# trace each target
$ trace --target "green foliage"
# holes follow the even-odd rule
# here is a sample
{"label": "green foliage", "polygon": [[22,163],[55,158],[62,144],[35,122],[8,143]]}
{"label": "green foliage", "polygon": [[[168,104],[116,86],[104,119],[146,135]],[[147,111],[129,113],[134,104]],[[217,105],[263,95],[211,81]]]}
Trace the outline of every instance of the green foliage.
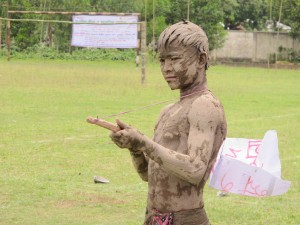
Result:
{"label": "green foliage", "polygon": [[290,0],[284,3],[286,4],[285,8],[284,17],[283,22],[285,22],[292,28],[290,33],[292,37],[297,38],[300,40],[300,0]]}
{"label": "green foliage", "polygon": [[117,0],[101,0],[103,1],[95,0],[90,0],[90,6],[97,12],[110,12],[129,13],[133,13],[140,12],[142,7],[144,6],[143,1],[137,0],[121,0],[123,1]]}
{"label": "green foliage", "polygon": [[205,31],[207,35],[209,40],[210,50],[212,50],[221,47],[224,41],[225,41],[225,37],[226,33],[222,25],[224,13],[220,7],[222,0],[206,0],[208,1],[203,1],[200,3],[196,3],[199,1],[193,1],[191,14],[192,22],[196,22],[195,23],[200,25]]}
{"label": "green foliage", "polygon": [[[75,48],[73,47],[71,52],[62,52],[58,49],[50,47],[43,45],[36,44],[21,51],[16,45],[11,46],[11,58],[16,59],[52,59],[78,60],[101,61],[105,60],[120,61],[130,61],[134,62],[136,55],[136,49],[107,49],[85,48]],[[7,49],[3,48],[0,56],[5,57],[7,56]]]}
{"label": "green foliage", "polygon": [[[14,39],[15,45],[19,48],[17,49],[23,50],[30,46],[31,46],[38,42],[38,37],[39,36],[35,35],[35,29],[28,29],[28,27],[22,26],[17,30],[17,33]],[[33,26],[31,27],[35,27],[36,24],[30,23]],[[27,38],[30,37],[32,38]]]}
{"label": "green foliage", "polygon": [[[280,12],[280,7],[282,2],[282,9],[281,22],[292,27],[291,35],[296,38],[300,36],[300,0],[204,0],[157,0],[153,1],[137,0],[71,0],[10,0],[11,4],[11,9],[15,10],[60,11],[104,12],[137,13],[141,13],[141,21],[147,21],[147,44],[151,43],[153,38],[156,40],[161,32],[164,28],[183,19],[187,19],[188,9],[187,3],[190,2],[189,13],[189,20],[203,27],[207,34],[210,42],[210,49],[215,49],[221,47],[225,38],[224,26],[233,28],[240,24],[248,30],[265,30],[265,24],[267,20],[278,21]],[[69,44],[71,36],[71,25],[54,23],[45,23],[37,22],[33,23],[25,22],[12,22],[11,31],[11,37],[18,50],[22,51],[35,44],[45,45],[57,49],[61,52],[70,52]],[[71,21],[71,15],[44,15],[22,14],[11,14],[12,18],[19,19],[62,20]],[[1,6],[0,11],[2,17],[6,17],[6,8]],[[5,43],[5,32],[2,32],[2,42]],[[6,4],[6,0],[0,0],[1,4]],[[3,27],[3,31],[5,31],[6,25],[4,22]]]}
{"label": "green foliage", "polygon": [[291,27],[291,31],[290,33],[292,37],[300,39],[300,0],[269,0],[269,5],[272,6],[268,11],[269,14],[272,21],[279,21],[279,18],[281,23],[285,24]]}
{"label": "green foliage", "polygon": [[238,8],[236,12],[236,16],[235,21],[237,24],[241,24],[243,26],[248,30],[260,30],[264,29],[267,18],[267,5],[266,0],[250,0],[252,1],[244,0],[238,0],[239,4]]}
{"label": "green foliage", "polygon": [[6,16],[6,7],[4,7],[4,4],[6,4],[6,1],[2,0],[0,0],[0,17],[5,18]]}
{"label": "green foliage", "polygon": [[[226,34],[221,24],[224,20],[224,13],[221,7],[219,7],[222,1],[220,0],[209,0],[211,1],[204,0],[198,1],[200,0],[191,0],[190,5],[189,20],[194,23],[200,25],[205,31],[208,37],[210,45],[210,50],[215,49],[222,46]],[[187,19],[187,6],[186,1],[180,0],[175,0],[170,2],[170,11],[166,15],[166,21],[169,25],[180,21],[183,19]]]}
{"label": "green foliage", "polygon": [[279,51],[277,58],[278,61],[286,61],[295,63],[300,62],[300,51],[296,51],[292,48],[285,48],[281,46],[278,49],[278,53]]}
{"label": "green foliage", "polygon": [[[158,38],[160,34],[169,24],[166,20],[166,14],[170,12],[171,2],[170,0],[158,0],[154,1],[147,1],[147,5],[141,10],[142,18],[145,22],[145,15],[148,17],[146,18],[147,24],[147,42],[148,44],[152,42],[152,41],[157,41]],[[153,28],[154,25],[154,30]],[[153,39],[154,36],[154,40]]]}
{"label": "green foliage", "polygon": [[[153,21],[153,19],[147,23],[147,38],[148,42],[152,42],[154,37],[154,41],[157,41],[160,34],[167,26],[166,21],[165,23],[165,18],[163,16],[159,16],[155,18],[155,21]],[[154,33],[153,30],[153,23],[154,25]]]}
{"label": "green foliage", "polygon": [[229,26],[231,26],[235,24],[236,22],[236,16],[238,8],[239,5],[238,0],[224,0],[220,2],[224,13],[224,25]]}
{"label": "green foliage", "polygon": [[[172,0],[170,6],[170,10],[166,15],[166,22],[169,24],[173,24],[178,22],[182,20],[183,19],[187,19],[187,6],[186,1],[178,0]],[[192,6],[191,8],[193,8]],[[192,18],[191,16],[190,18]]]}

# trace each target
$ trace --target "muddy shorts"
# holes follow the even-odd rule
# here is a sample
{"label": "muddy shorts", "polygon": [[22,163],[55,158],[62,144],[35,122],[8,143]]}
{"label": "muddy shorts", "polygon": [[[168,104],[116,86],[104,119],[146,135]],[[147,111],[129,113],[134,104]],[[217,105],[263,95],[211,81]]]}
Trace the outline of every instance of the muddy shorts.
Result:
{"label": "muddy shorts", "polygon": [[198,209],[185,210],[176,212],[166,213],[161,213],[154,209],[150,216],[149,216],[144,224],[145,225],[210,225],[208,218],[204,209],[202,208],[196,208]]}

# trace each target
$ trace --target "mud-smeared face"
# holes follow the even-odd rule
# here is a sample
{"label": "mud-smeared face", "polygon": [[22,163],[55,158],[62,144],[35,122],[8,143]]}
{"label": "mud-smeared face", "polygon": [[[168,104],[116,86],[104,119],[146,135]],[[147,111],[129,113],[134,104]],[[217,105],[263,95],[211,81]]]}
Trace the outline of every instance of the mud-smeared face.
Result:
{"label": "mud-smeared face", "polygon": [[160,64],[162,73],[169,86],[172,90],[179,89],[184,89],[191,85],[196,79],[198,75],[199,69],[199,56],[197,53],[197,49],[193,47],[186,48],[178,44],[172,44],[166,48],[160,49]]}

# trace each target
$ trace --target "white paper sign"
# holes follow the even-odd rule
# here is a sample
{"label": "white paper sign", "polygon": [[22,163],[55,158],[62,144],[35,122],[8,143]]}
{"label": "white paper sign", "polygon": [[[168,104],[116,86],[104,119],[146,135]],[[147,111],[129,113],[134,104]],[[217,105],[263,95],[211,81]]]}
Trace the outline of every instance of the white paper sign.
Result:
{"label": "white paper sign", "polygon": [[115,22],[120,23],[124,22],[124,24],[78,24],[73,24],[72,31],[72,46],[86,47],[103,48],[138,48],[138,28],[137,24],[125,24],[126,23],[134,23],[138,22],[138,16],[125,16],[103,15],[73,15],[73,22],[101,23],[113,23]]}
{"label": "white paper sign", "polygon": [[210,186],[217,189],[225,192],[229,192],[242,195],[261,197],[266,196],[280,195],[288,191],[291,183],[288,181],[281,180],[281,166],[279,157],[278,142],[276,131],[268,131],[262,140],[235,138],[227,138],[222,145],[216,162],[211,174]]}

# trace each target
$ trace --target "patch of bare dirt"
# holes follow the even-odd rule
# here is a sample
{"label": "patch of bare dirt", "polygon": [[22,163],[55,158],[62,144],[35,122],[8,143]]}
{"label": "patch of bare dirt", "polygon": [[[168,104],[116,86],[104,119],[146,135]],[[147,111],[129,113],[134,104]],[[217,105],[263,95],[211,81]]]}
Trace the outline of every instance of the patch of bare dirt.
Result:
{"label": "patch of bare dirt", "polygon": [[123,204],[126,202],[123,200],[107,196],[104,196],[99,194],[95,194],[80,192],[78,192],[73,195],[78,196],[78,200],[62,200],[56,203],[56,206],[60,208],[70,208],[79,206],[84,205],[106,204]]}

